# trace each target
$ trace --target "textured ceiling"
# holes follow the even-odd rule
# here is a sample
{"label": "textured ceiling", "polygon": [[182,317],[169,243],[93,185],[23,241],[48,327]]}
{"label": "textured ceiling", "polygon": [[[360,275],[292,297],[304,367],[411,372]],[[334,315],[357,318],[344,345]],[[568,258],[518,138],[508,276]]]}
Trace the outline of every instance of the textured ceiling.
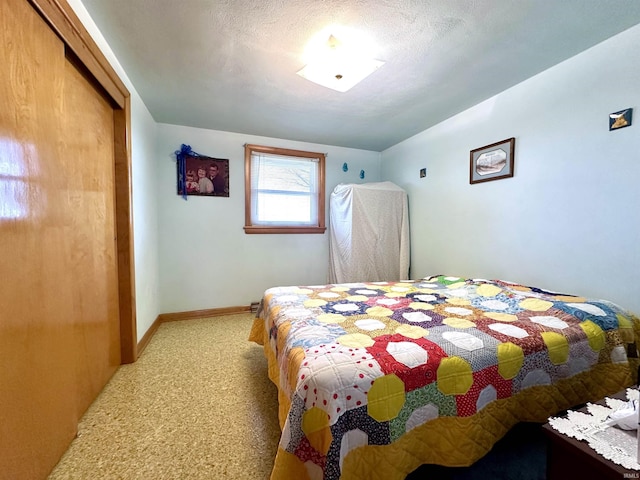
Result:
{"label": "textured ceiling", "polygon": [[[82,0],[157,122],[381,151],[640,22],[640,0],[629,0],[201,0]],[[352,28],[369,36],[384,66],[344,94],[321,87],[295,74],[304,66],[303,51],[311,37],[331,24]]]}

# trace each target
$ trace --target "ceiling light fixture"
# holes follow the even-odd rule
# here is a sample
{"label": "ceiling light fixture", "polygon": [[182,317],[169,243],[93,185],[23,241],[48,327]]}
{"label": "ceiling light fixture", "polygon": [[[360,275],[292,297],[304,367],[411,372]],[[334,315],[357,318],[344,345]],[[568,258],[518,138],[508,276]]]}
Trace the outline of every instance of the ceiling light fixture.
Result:
{"label": "ceiling light fixture", "polygon": [[331,33],[326,41],[312,43],[308,50],[308,63],[297,74],[315,83],[340,92],[345,92],[378,69],[384,62],[370,58],[367,51],[369,49],[363,47],[364,43],[356,41],[354,37],[348,38],[343,42]]}

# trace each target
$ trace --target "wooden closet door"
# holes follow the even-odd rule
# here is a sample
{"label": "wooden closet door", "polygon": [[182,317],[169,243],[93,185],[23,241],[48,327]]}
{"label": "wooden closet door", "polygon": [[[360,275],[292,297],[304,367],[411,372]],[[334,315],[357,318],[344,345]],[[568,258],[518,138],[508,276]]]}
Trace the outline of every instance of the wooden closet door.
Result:
{"label": "wooden closet door", "polygon": [[65,258],[64,275],[73,282],[69,287],[73,296],[70,307],[73,320],[77,411],[79,417],[84,413],[120,364],[120,357],[115,215],[114,158],[114,123],[112,107],[68,60],[65,65],[62,118],[58,155],[60,170],[57,176],[64,179],[65,185],[59,192],[64,214],[63,223]]}
{"label": "wooden closet door", "polygon": [[114,213],[114,170],[113,108],[66,57],[64,45],[25,0],[1,0],[0,5],[0,103],[0,479],[44,479],[64,452],[76,433],[78,420],[120,364],[119,328]]}

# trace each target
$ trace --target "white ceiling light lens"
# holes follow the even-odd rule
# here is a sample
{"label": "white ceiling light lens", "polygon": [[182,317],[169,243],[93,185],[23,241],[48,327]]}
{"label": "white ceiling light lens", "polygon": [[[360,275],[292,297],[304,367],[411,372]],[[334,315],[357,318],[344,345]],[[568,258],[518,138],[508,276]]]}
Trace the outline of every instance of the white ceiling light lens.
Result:
{"label": "white ceiling light lens", "polygon": [[333,64],[327,66],[319,64],[310,64],[297,72],[300,76],[320,85],[342,92],[345,92],[368,76],[385,63],[377,60],[368,60],[362,61],[358,64],[343,65]]}
{"label": "white ceiling light lens", "polygon": [[378,69],[384,62],[373,59],[370,55],[370,43],[342,30],[339,36],[325,31],[313,38],[306,50],[307,65],[297,72],[300,76],[325,87],[344,92],[348,90]]}

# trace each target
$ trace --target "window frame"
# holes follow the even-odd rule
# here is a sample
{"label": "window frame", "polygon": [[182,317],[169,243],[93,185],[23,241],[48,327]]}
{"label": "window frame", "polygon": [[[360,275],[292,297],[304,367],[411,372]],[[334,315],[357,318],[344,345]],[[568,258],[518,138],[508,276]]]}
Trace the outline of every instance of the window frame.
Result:
{"label": "window frame", "polygon": [[[244,230],[246,234],[322,234],[326,231],[325,222],[325,154],[313,152],[249,144],[245,144],[245,223]],[[252,196],[251,191],[251,157],[254,152],[275,155],[318,159],[318,181],[317,214],[318,218],[317,225],[313,226],[295,226],[253,225],[251,221]]]}

